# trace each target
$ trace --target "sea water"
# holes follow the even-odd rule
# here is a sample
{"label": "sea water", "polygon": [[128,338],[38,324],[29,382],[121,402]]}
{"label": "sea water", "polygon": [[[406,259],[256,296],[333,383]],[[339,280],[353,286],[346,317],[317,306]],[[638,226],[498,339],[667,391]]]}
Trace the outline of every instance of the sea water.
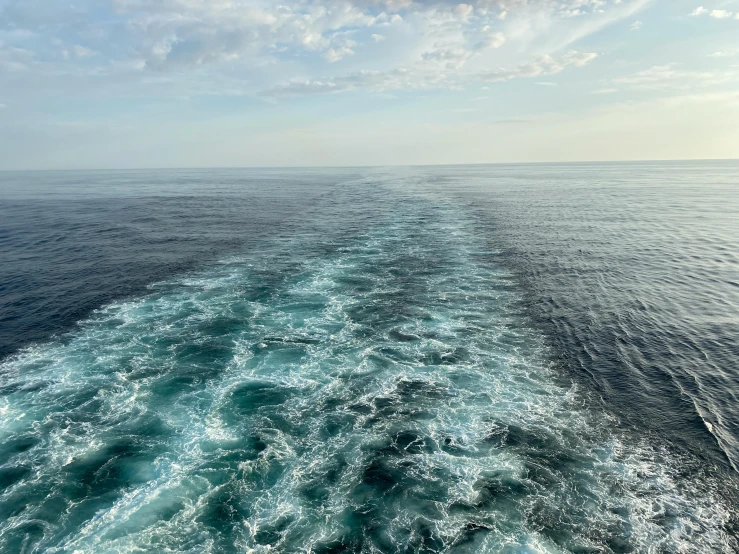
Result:
{"label": "sea water", "polygon": [[1,177],[0,232],[3,358],[0,373],[0,552],[89,554],[149,552],[501,552],[510,553],[733,552],[737,551],[736,411],[739,309],[737,221],[739,163],[696,163],[307,170],[222,170],[135,172],[6,173]]}

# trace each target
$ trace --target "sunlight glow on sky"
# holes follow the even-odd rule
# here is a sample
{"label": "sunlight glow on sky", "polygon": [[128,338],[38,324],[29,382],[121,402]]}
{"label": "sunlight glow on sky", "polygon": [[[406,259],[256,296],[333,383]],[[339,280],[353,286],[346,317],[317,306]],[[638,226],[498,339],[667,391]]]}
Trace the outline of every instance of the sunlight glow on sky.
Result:
{"label": "sunlight glow on sky", "polygon": [[581,0],[481,0],[468,2],[393,0],[287,0],[280,2],[249,0],[0,0],[0,169],[322,165],[361,165],[639,159],[739,158],[739,0]]}

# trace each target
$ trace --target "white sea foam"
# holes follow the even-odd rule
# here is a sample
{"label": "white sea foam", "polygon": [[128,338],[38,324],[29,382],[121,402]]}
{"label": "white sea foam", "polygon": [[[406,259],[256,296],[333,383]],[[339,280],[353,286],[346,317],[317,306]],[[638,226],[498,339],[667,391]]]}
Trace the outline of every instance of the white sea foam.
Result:
{"label": "white sea foam", "polygon": [[[11,459],[34,470],[2,493],[1,502],[27,505],[0,524],[0,548],[24,532],[45,553],[222,552],[326,552],[343,544],[348,551],[559,552],[731,552],[734,545],[724,526],[736,516],[710,480],[681,473],[681,463],[667,449],[615,431],[606,416],[552,370],[544,338],[518,313],[511,280],[477,238],[472,225],[447,206],[422,226],[416,222],[429,205],[406,206],[392,223],[380,225],[365,237],[324,257],[306,259],[296,271],[275,274],[270,292],[259,290],[273,260],[269,250],[247,264],[236,258],[195,276],[155,288],[146,298],[105,307],[68,340],[31,349],[4,363],[1,371],[18,391],[5,396],[0,430],[5,441],[25,434],[39,441]],[[89,482],[86,496],[68,491],[74,478]],[[40,540],[28,531],[36,520],[47,521]],[[62,514],[53,514],[49,498],[58,496]]]}

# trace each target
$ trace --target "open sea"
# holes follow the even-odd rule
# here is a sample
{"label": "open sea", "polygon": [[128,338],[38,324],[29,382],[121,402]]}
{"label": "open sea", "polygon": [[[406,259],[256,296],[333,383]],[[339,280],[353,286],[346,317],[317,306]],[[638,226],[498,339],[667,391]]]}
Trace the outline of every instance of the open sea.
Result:
{"label": "open sea", "polygon": [[274,553],[739,553],[739,161],[330,169],[176,170],[0,173],[0,550],[3,554]]}

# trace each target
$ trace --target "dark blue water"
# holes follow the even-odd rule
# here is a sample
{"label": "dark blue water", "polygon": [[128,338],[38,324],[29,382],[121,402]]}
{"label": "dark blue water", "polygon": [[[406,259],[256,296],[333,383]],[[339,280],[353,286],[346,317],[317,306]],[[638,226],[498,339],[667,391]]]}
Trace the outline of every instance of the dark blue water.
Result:
{"label": "dark blue water", "polygon": [[739,445],[739,162],[649,164],[490,166],[338,170],[258,170],[26,173],[0,175],[0,551],[72,553],[152,552],[736,552]]}

